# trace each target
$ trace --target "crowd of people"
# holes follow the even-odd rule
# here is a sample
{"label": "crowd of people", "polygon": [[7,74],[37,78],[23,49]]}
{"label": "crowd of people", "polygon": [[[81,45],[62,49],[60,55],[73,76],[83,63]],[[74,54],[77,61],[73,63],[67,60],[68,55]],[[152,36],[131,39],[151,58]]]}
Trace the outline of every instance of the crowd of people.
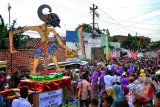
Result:
{"label": "crowd of people", "polygon": [[[24,71],[20,72],[21,73],[17,72],[16,72],[12,74],[8,72],[3,71],[5,70],[0,70],[0,107],[11,107],[12,104],[12,100],[7,98],[7,97],[9,93],[7,93],[8,90],[12,88],[17,88],[20,81],[20,80],[29,79],[29,73]],[[12,107],[17,107],[15,106],[14,106]],[[18,99],[18,96],[17,97]]]}
{"label": "crowd of people", "polygon": [[[108,62],[106,62],[103,60],[88,60],[88,63],[79,67],[77,66],[71,68],[73,69],[66,69],[64,73],[64,75],[69,76],[71,76],[72,80],[77,82],[75,83],[77,83],[74,87],[74,92],[78,98],[79,100],[79,106],[77,107],[160,107],[160,57],[151,58],[149,57],[144,57],[136,59],[132,58],[126,58],[120,57],[122,58],[114,58]],[[20,80],[28,78],[29,74],[22,71],[20,76],[18,72],[16,72],[12,75],[4,73],[5,72],[0,71],[0,87],[1,91],[4,90],[11,88],[15,88],[17,87]],[[25,100],[27,96],[23,94],[23,89],[26,93],[29,90],[25,89],[27,88],[22,88],[22,95],[18,100],[14,100],[12,103],[7,100],[3,97],[4,102],[6,106],[6,107],[10,107],[10,105],[14,105],[18,104],[18,102],[22,100],[27,103],[29,103]],[[2,98],[0,95],[0,103],[1,105],[1,100]],[[30,104],[27,105],[31,106]]]}
{"label": "crowd of people", "polygon": [[[158,57],[154,58],[144,57],[142,58],[135,59],[131,58],[115,58],[110,61],[111,62],[95,61],[89,61],[89,63],[83,66],[81,66],[79,70],[75,70],[76,77],[80,78],[83,80],[77,84],[77,96],[79,97],[80,101],[80,107],[89,107],[89,105],[92,107],[146,107],[160,107],[160,90],[160,77],[160,61]],[[73,75],[73,78],[75,78],[75,75]]]}

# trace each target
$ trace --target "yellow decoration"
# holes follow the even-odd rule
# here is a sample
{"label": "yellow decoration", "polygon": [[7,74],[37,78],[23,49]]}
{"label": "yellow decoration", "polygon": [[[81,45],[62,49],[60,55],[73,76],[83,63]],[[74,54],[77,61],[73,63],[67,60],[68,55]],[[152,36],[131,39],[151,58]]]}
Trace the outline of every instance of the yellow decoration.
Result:
{"label": "yellow decoration", "polygon": [[147,76],[146,75],[144,69],[141,69],[140,73],[141,72],[140,76],[143,77]]}

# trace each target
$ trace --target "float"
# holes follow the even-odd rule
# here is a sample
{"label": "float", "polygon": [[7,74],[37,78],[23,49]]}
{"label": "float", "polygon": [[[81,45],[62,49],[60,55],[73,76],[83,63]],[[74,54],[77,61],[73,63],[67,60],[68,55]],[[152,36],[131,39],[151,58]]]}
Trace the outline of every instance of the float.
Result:
{"label": "float", "polygon": [[[49,46],[48,41],[48,35],[53,32],[53,35],[57,40],[60,46],[62,46],[65,50],[73,55],[77,55],[77,51],[69,49],[68,47],[64,45],[54,27],[60,27],[59,22],[60,24],[60,19],[56,13],[51,13],[52,11],[51,7],[49,5],[43,4],[38,9],[38,15],[40,19],[44,22],[44,24],[37,26],[32,26],[22,27],[18,29],[10,31],[9,33],[10,45],[10,53],[15,53],[18,51],[14,49],[13,42],[13,38],[15,34],[27,31],[29,30],[38,32],[41,38],[41,42],[37,44],[37,47],[34,52],[34,56],[33,69],[30,74],[29,79],[25,80],[21,80],[18,86],[18,88],[23,87],[21,86],[26,86],[32,91],[36,93],[32,94],[28,94],[31,96],[29,96],[31,104],[35,107],[56,107],[64,104],[64,97],[66,93],[64,91],[64,87],[71,85],[71,77],[67,76],[63,76],[63,74],[64,68],[59,67],[58,61],[55,54],[55,49],[58,47],[54,44]],[[37,71],[37,67],[41,59],[43,60],[45,64],[44,65],[46,69],[45,74],[44,72],[42,76],[40,72],[41,71]],[[55,65],[55,68],[56,72],[54,73],[49,73],[48,68],[49,62],[49,58],[51,58]],[[42,10],[46,8],[49,9],[49,14],[43,14]]]}

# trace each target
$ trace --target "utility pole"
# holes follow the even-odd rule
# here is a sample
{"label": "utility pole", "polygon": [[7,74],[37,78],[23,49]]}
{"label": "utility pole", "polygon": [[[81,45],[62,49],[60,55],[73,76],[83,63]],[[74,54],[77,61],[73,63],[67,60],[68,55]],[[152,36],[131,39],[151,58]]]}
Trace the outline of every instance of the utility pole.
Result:
{"label": "utility pole", "polygon": [[[92,37],[94,40],[95,36],[95,14],[96,14],[95,10],[98,9],[97,5],[96,7],[94,3],[92,8],[91,6],[90,9],[93,14],[92,18],[93,16],[93,26]],[[93,48],[93,56],[95,60],[95,48]]]}
{"label": "utility pole", "polygon": [[[8,2],[8,6],[9,18],[9,29],[11,29],[11,25],[10,20],[11,19],[10,16],[10,11],[11,7],[9,3]],[[12,59],[12,53],[9,55],[11,55],[10,60],[10,68],[12,74],[12,61],[13,57]],[[10,46],[10,48],[11,48],[11,47]]]}
{"label": "utility pole", "polygon": [[10,11],[11,7],[9,3],[8,5],[8,9],[9,15],[9,29],[10,27]]}
{"label": "utility pole", "polygon": [[94,3],[92,8],[91,6],[90,9],[93,14],[92,19],[93,17],[93,22],[92,26],[93,24],[93,28],[92,35],[93,33],[93,38],[95,38],[95,10],[98,9],[97,5],[96,7]]}

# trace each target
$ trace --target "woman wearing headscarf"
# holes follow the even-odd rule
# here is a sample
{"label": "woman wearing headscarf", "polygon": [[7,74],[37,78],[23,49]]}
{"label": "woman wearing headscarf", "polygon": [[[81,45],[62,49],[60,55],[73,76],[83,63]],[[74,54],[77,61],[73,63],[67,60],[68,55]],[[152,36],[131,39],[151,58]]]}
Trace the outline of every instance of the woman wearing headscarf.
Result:
{"label": "woman wearing headscarf", "polygon": [[99,88],[98,87],[98,72],[96,71],[94,71],[90,79],[91,83],[92,83],[91,88],[92,92],[91,90],[91,94],[92,98],[96,98],[97,97],[99,93],[98,92]]}
{"label": "woman wearing headscarf", "polygon": [[116,95],[117,99],[124,99],[124,93],[121,86],[116,84],[114,84],[113,87],[116,93]]}
{"label": "woman wearing headscarf", "polygon": [[113,75],[116,71],[116,66],[113,64],[112,63],[111,70],[111,71]]}
{"label": "woman wearing headscarf", "polygon": [[124,93],[124,95],[127,95],[128,91],[129,91],[127,87],[128,83],[129,85],[129,80],[126,76],[126,74],[122,76],[124,77],[121,79],[122,87],[122,89]]}
{"label": "woman wearing headscarf", "polygon": [[104,77],[106,75],[106,71],[102,71],[101,75],[100,76],[100,82],[99,82],[101,94],[103,94],[105,92],[105,88]]}
{"label": "woman wearing headscarf", "polygon": [[127,71],[128,74],[131,75],[132,75],[132,74],[134,71],[134,66],[132,65],[130,65],[130,67]]}
{"label": "woman wearing headscarf", "polygon": [[113,87],[110,87],[106,89],[107,96],[112,96],[113,100],[112,107],[114,104],[117,100],[116,92],[115,91]]}

